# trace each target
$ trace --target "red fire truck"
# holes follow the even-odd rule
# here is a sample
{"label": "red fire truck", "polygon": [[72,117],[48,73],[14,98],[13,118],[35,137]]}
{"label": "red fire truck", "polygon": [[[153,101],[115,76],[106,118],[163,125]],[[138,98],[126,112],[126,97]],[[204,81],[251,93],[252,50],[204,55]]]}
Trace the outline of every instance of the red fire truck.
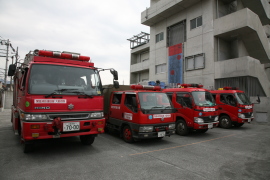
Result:
{"label": "red fire truck", "polygon": [[[219,107],[219,126],[223,128],[231,128],[232,126],[233,125],[237,127],[241,127],[244,123],[249,123],[254,119],[253,112],[253,105],[250,101],[246,94],[242,91],[235,87],[223,87],[225,88],[221,88],[218,90],[214,90],[210,91],[214,97]],[[260,102],[260,98],[258,96],[258,102]]]}
{"label": "red fire truck", "polygon": [[174,106],[177,110],[176,115],[176,133],[180,135],[187,135],[190,131],[195,130],[199,132],[203,133],[214,127],[218,127],[218,117],[217,106],[211,93],[206,89],[202,88],[204,85],[192,84],[179,84],[179,88],[167,88],[162,90],[165,92],[171,100]]}
{"label": "red fire truck", "polygon": [[[96,69],[93,62],[89,62],[90,57],[85,56],[75,53],[53,51],[35,50],[27,54],[23,63],[17,63],[10,65],[8,75],[14,77],[14,89],[11,119],[15,133],[21,136],[21,140],[24,146],[24,152],[26,153],[32,150],[32,145],[42,139],[58,138],[76,136],[80,136],[81,144],[89,145],[93,143],[96,135],[104,132],[105,122],[103,111],[103,102],[102,87],[99,72],[106,69]],[[114,80],[118,79],[117,71],[111,69],[111,72],[114,76]],[[119,85],[117,81],[113,81],[115,86]]]}
{"label": "red fire truck", "polygon": [[175,133],[175,119],[174,114],[175,110],[173,107],[166,94],[160,91],[161,87],[157,86],[131,85],[130,87],[126,86],[120,86],[120,91],[109,91],[105,94],[104,99],[105,100],[104,105],[105,105],[104,109],[106,121],[106,128],[109,130],[114,130],[119,131],[125,142],[130,143],[141,139],[158,138],[162,138],[166,136],[169,136]]}

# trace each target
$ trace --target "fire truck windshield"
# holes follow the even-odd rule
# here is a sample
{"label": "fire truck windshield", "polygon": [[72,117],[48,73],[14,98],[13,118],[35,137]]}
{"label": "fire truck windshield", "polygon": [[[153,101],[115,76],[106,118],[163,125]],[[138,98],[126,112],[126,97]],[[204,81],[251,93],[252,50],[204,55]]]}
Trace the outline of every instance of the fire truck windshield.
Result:
{"label": "fire truck windshield", "polygon": [[213,97],[211,93],[207,91],[193,91],[192,94],[194,101],[194,103],[198,106],[215,106],[216,104]]}
{"label": "fire truck windshield", "polygon": [[155,109],[165,109],[169,110],[173,109],[173,108],[170,101],[165,93],[155,92],[141,92],[137,94],[139,94],[139,98],[140,104],[142,109],[154,110]]}
{"label": "fire truck windshield", "polygon": [[30,69],[30,73],[28,81],[28,92],[31,94],[37,94],[52,95],[56,94],[69,95],[101,95],[101,84],[99,75],[97,70],[92,69],[88,68],[77,67],[57,65],[39,64],[33,64]]}
{"label": "fire truck windshield", "polygon": [[250,105],[251,103],[249,99],[245,93],[235,93],[236,98],[239,104],[246,105]]}

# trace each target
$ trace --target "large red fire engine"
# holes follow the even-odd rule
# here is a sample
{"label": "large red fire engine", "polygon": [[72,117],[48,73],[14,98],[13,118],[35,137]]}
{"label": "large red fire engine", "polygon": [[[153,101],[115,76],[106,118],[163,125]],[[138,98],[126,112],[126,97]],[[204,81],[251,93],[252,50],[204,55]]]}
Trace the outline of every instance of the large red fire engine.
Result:
{"label": "large red fire engine", "polygon": [[[253,105],[250,101],[246,94],[242,91],[235,87],[223,87],[225,88],[221,88],[218,90],[214,90],[210,91],[213,95],[219,107],[219,126],[223,128],[231,128],[232,126],[233,125],[237,127],[241,127],[244,123],[249,123],[254,119],[253,112]],[[258,98],[257,102],[260,102],[259,96]]]}
{"label": "large red fire engine", "polygon": [[[89,145],[93,143],[96,135],[104,132],[105,120],[103,113],[103,103],[102,86],[99,74],[99,69],[95,68],[93,62],[89,62],[90,58],[79,54],[64,52],[48,51],[40,50],[36,50],[26,55],[24,62],[17,66],[18,63],[10,65],[8,76],[14,76],[14,90],[11,120],[15,134],[21,135],[21,140],[24,146],[24,152],[29,152],[32,148],[32,144],[42,139],[58,138],[76,136],[80,136],[81,144]],[[114,76],[114,80],[118,79],[117,71],[111,69],[111,72]],[[117,81],[113,81],[116,87],[119,85]]]}
{"label": "large red fire engine", "polygon": [[208,131],[208,129],[218,126],[218,117],[217,106],[210,92],[206,89],[202,88],[204,85],[192,84],[179,84],[179,88],[167,88],[162,90],[165,92],[171,100],[174,106],[177,110],[176,115],[176,133],[180,135],[187,135],[191,130],[195,130],[202,133]]}
{"label": "large red fire engine", "polygon": [[157,138],[162,138],[166,136],[169,136],[175,133],[175,119],[174,114],[175,110],[172,105],[166,94],[160,91],[161,87],[157,86],[130,85],[130,87],[126,86],[120,86],[120,91],[109,91],[105,94],[104,99],[104,109],[106,121],[106,127],[110,130],[116,130],[120,133],[124,140],[129,143],[138,140],[142,139]]}

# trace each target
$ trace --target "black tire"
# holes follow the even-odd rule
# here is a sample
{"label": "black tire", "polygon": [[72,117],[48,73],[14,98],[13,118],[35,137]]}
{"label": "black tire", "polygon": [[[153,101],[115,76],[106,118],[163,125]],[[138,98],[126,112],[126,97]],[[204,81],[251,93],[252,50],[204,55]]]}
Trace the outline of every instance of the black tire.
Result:
{"label": "black tire", "polygon": [[237,127],[241,127],[244,123],[235,123],[234,126]]}
{"label": "black tire", "polygon": [[176,123],[176,133],[179,135],[184,136],[188,134],[189,132],[189,130],[187,126],[185,121],[183,120],[178,120]]}
{"label": "black tire", "polygon": [[81,135],[80,138],[82,144],[85,145],[90,145],[94,142],[95,138],[95,135]]}
{"label": "black tire", "polygon": [[197,132],[202,133],[204,133],[208,131],[208,129],[198,129]]}
{"label": "black tire", "polygon": [[232,126],[232,122],[229,116],[225,115],[222,115],[219,119],[219,123],[220,127],[227,129],[231,128]]}
{"label": "black tire", "polygon": [[28,141],[24,142],[23,143],[23,152],[25,153],[29,153],[33,151],[33,143],[27,142]]}
{"label": "black tire", "polygon": [[130,127],[126,125],[126,127],[125,125],[122,131],[122,136],[124,141],[128,143],[130,143],[134,142],[133,134],[131,128]]}

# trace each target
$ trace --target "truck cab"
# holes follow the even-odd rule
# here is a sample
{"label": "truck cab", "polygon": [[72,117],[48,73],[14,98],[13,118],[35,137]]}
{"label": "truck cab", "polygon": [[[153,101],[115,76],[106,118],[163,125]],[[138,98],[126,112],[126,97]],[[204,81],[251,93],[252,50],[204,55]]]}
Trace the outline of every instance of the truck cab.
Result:
{"label": "truck cab", "polygon": [[[13,101],[11,119],[12,125],[16,135],[20,135],[25,153],[30,152],[34,143],[44,139],[58,138],[79,136],[82,144],[89,145],[93,143],[96,136],[104,132],[105,120],[103,110],[103,102],[102,85],[98,69],[94,67],[94,63],[90,61],[90,57],[78,54],[66,52],[39,50],[35,50],[27,54],[23,63],[17,63],[10,66],[9,71],[9,76],[14,76],[14,84]],[[116,79],[117,71],[110,70]]]}
{"label": "truck cab", "polygon": [[190,131],[195,130],[202,133],[206,132],[210,129],[218,126],[218,117],[217,106],[213,97],[211,93],[206,89],[202,89],[203,85],[193,84],[183,84],[178,86],[180,88],[167,88],[162,90],[167,94],[174,106],[177,110],[176,115],[176,133],[180,135],[187,135]]}
{"label": "truck cab", "polygon": [[237,127],[241,127],[244,123],[249,123],[254,120],[253,111],[253,106],[254,106],[250,101],[248,97],[245,93],[244,91],[238,90],[238,88],[234,87],[223,87],[225,88],[221,88],[218,90],[214,90],[210,91],[215,99],[219,107],[219,115],[220,113],[219,120],[219,126],[223,128],[230,128],[233,126]]}
{"label": "truck cab", "polygon": [[[166,94],[160,91],[160,87],[156,86],[131,85],[130,90],[112,91],[110,95],[108,106],[103,109],[108,109],[107,114],[105,111],[106,125],[106,129],[113,129],[119,131],[125,142],[130,143],[134,141],[142,139],[157,138],[162,138],[166,136],[169,136],[175,133],[175,128],[174,109],[171,103]],[[103,100],[107,101],[106,98]],[[106,102],[103,103],[106,105]]]}

